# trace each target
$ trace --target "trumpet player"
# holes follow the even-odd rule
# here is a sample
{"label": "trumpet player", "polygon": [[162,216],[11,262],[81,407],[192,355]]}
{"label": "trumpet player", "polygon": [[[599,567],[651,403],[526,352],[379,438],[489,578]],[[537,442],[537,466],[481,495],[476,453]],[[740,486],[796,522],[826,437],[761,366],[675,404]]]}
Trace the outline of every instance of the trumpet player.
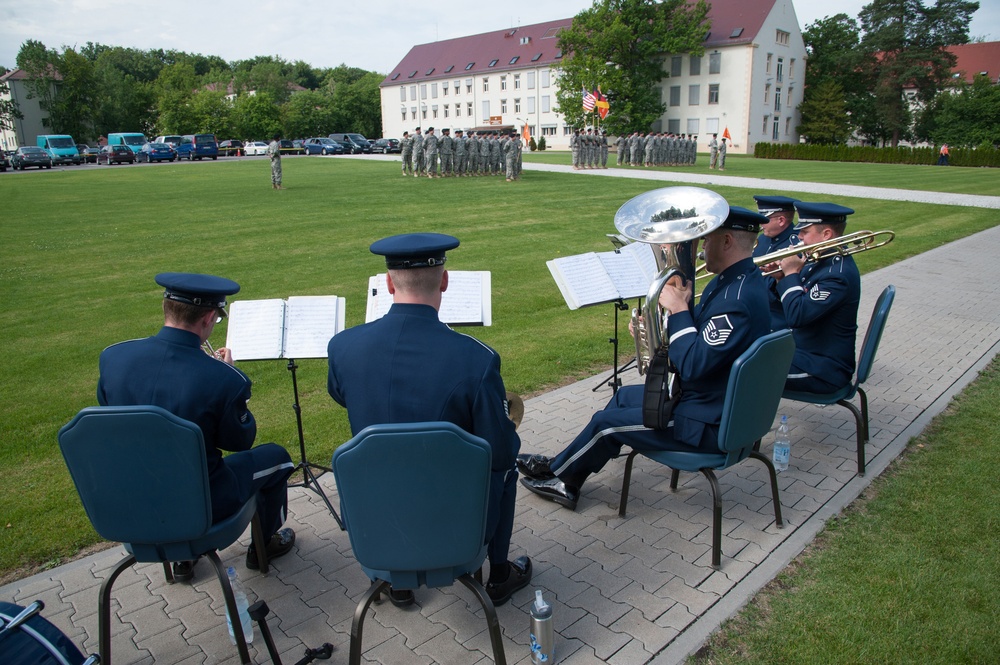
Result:
{"label": "trumpet player", "polygon": [[[155,336],[114,344],[101,352],[97,398],[101,406],[155,405],[198,425],[203,433],[214,522],[229,517],[255,494],[269,558],[279,557],[290,551],[296,538],[293,529],[281,528],[287,512],[286,480],[295,468],[286,449],[272,442],[254,447],[256,422],[247,405],[251,395],[251,380],[234,366],[230,349],[218,348],[215,358],[201,350],[217,324],[224,319],[227,296],[237,293],[241,287],[232,280],[210,275],[179,273],[160,273],[154,280],[164,288],[163,301],[164,325]],[[174,580],[183,581],[192,579],[195,560],[172,563]],[[260,568],[255,547],[251,544],[245,561],[248,569]],[[222,450],[234,452],[223,459]]]}
{"label": "trumpet player", "polygon": [[[780,260],[777,265],[781,272],[776,275],[778,293],[787,325],[792,331],[796,347],[786,384],[786,389],[805,392],[828,393],[844,387],[851,381],[855,367],[855,347],[861,286],[859,271],[852,256],[836,255],[809,263],[805,256],[793,254]],[[835,239],[843,235],[852,209],[832,203],[797,202],[795,206],[800,220],[795,229],[800,243],[807,245]]]}
{"label": "trumpet player", "polygon": [[707,268],[716,275],[705,289],[698,305],[691,307],[693,283],[681,286],[667,282],[658,300],[667,316],[668,355],[677,371],[682,393],[665,430],[644,428],[642,408],[643,386],[622,387],[603,410],[595,413],[586,427],[567,448],[551,459],[541,455],[517,455],[517,465],[524,477],[521,484],[537,495],[575,510],[584,481],[618,455],[625,444],[636,450],[717,450],[719,428],[730,366],[756,339],[770,332],[766,282],[750,257],[764,216],[740,207],[731,207],[723,225],[702,238]]}
{"label": "trumpet player", "polygon": [[[797,240],[794,225],[795,209],[794,204],[799,200],[784,196],[774,196],[754,195],[758,211],[768,219],[767,223],[762,225],[761,232],[753,253],[754,259],[788,247]],[[780,330],[787,328],[782,307],[775,287],[776,281],[771,277],[766,277],[770,289],[769,300],[772,330]]]}

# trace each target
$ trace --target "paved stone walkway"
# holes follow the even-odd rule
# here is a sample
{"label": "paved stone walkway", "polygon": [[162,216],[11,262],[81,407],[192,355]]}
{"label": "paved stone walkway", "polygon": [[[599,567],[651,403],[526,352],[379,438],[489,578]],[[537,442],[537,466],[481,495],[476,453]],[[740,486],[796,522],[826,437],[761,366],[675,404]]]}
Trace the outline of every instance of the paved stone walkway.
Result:
{"label": "paved stone walkway", "polygon": [[[780,409],[792,422],[792,463],[778,478],[786,527],[775,527],[766,475],[761,465],[749,462],[719,474],[724,493],[723,558],[719,572],[710,567],[711,499],[701,474],[684,474],[678,493],[670,493],[668,470],[640,457],[633,475],[628,517],[617,517],[623,459],[614,461],[588,483],[575,513],[520,490],[512,555],[530,554],[536,567],[533,587],[543,589],[554,605],[557,659],[560,663],[673,664],[682,661],[812,540],[824,523],[854,499],[954,395],[976,375],[1000,349],[1000,263],[995,258],[1000,236],[999,226],[864,276],[859,344],[876,297],[887,284],[896,284],[897,294],[870,381],[871,437],[866,478],[855,476],[854,423],[846,409],[783,402]],[[295,488],[290,491],[290,525],[298,531],[298,549],[277,561],[267,576],[247,570],[242,563],[249,536],[221,554],[225,563],[235,565],[251,595],[265,599],[273,611],[269,624],[284,662],[295,662],[307,647],[330,642],[337,647],[332,662],[346,663],[354,605],[369,583],[352,557],[349,541],[314,493]],[[200,563],[193,584],[165,585],[159,565],[142,565],[125,572],[115,584],[113,646],[114,663],[239,663],[227,636],[220,589],[209,564]],[[492,662],[482,611],[463,587],[446,590],[419,590],[415,607],[400,610],[387,603],[374,606],[364,634],[365,660],[382,664]],[[0,599],[24,604],[42,598],[46,616],[89,653],[97,650],[97,592],[102,579],[123,553],[116,547],[1,588]],[[610,388],[591,391],[606,376],[587,379],[528,400],[520,431],[524,451],[558,452],[610,397]],[[527,589],[498,610],[508,662],[528,663],[528,608],[532,595]],[[259,634],[251,650],[256,663],[269,662]],[[320,480],[336,506],[336,489],[329,474]],[[627,384],[640,380],[633,369],[623,375]],[[770,453],[770,436],[762,449]]]}

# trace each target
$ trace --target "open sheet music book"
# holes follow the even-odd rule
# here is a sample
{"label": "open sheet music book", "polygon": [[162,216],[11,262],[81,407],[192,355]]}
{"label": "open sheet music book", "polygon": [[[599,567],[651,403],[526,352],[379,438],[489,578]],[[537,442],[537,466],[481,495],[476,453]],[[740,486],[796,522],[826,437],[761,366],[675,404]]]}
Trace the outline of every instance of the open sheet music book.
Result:
{"label": "open sheet music book", "polygon": [[[491,273],[487,271],[452,271],[448,270],[449,281],[447,290],[442,294],[442,302],[438,317],[442,322],[451,325],[477,325],[490,326],[492,322]],[[366,315],[366,322],[377,320],[387,313],[393,302],[393,298],[388,290],[385,272],[369,278],[369,285]]]}
{"label": "open sheet music book", "polygon": [[234,360],[252,360],[286,358],[302,359],[327,357],[327,346],[331,337],[345,328],[345,298],[334,296],[297,296],[286,300],[276,299],[237,301],[230,305],[227,340],[226,345],[231,351]]}
{"label": "open sheet music book", "polygon": [[581,307],[624,299],[645,296],[651,283],[658,273],[652,247],[649,243],[634,242],[624,246],[618,251],[581,254],[547,261],[547,265],[568,306],[572,311]]}

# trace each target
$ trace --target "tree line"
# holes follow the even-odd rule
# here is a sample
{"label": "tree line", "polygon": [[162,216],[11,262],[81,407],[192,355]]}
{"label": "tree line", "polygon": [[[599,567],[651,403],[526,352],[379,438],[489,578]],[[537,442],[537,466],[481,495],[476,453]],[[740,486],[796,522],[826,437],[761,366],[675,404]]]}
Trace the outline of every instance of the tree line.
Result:
{"label": "tree line", "polygon": [[1000,144],[1000,88],[981,76],[969,84],[953,72],[957,59],[946,47],[970,43],[969,24],[980,3],[966,0],[938,0],[927,6],[920,0],[875,0],[862,8],[857,19],[841,13],[810,23],[802,33],[808,53],[805,98],[800,107],[802,122],[798,130],[810,144],[843,144],[855,134],[876,145],[897,146],[900,141],[923,141],[969,147]]}
{"label": "tree line", "polygon": [[[367,136],[381,136],[380,84],[384,75],[344,65],[333,68],[315,68],[302,61],[289,62],[275,56],[262,56],[230,63],[217,56],[158,49],[142,50],[89,42],[82,48],[49,49],[40,41],[28,40],[21,46],[15,63],[30,76],[29,93],[38,99],[53,132],[70,134],[84,142],[112,132],[136,130],[147,135],[213,133],[220,138],[262,139],[278,133],[288,137],[324,136],[332,131],[354,131]],[[226,96],[236,93],[232,101]]]}

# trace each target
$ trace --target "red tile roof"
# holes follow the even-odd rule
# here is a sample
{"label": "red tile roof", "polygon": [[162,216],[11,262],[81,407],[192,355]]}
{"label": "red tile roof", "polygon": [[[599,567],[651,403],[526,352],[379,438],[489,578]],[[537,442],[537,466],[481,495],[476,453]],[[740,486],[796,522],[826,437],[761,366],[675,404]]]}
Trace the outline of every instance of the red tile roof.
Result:
{"label": "red tile roof", "polygon": [[960,74],[968,82],[972,82],[975,76],[985,71],[991,82],[996,83],[1000,82],[1000,41],[994,42],[974,43],[952,46],[948,47],[948,51],[955,55],[957,59],[953,72]]}
{"label": "red tile roof", "polygon": [[[558,63],[560,54],[556,38],[560,30],[571,26],[572,18],[558,20],[414,46],[403,59],[382,82],[381,87],[413,82],[454,78],[466,75],[480,74],[491,70],[490,63],[495,61],[494,69],[506,71]],[[774,6],[776,0],[713,0],[708,16],[712,25],[704,44],[706,48],[735,44],[750,43],[756,38],[764,21]],[[527,43],[521,43],[527,37]]]}
{"label": "red tile roof", "polygon": [[[30,80],[30,75],[22,69],[16,68],[0,76],[0,82],[16,80]],[[55,71],[49,66],[48,66],[51,76],[56,80],[63,80],[59,72]]]}

